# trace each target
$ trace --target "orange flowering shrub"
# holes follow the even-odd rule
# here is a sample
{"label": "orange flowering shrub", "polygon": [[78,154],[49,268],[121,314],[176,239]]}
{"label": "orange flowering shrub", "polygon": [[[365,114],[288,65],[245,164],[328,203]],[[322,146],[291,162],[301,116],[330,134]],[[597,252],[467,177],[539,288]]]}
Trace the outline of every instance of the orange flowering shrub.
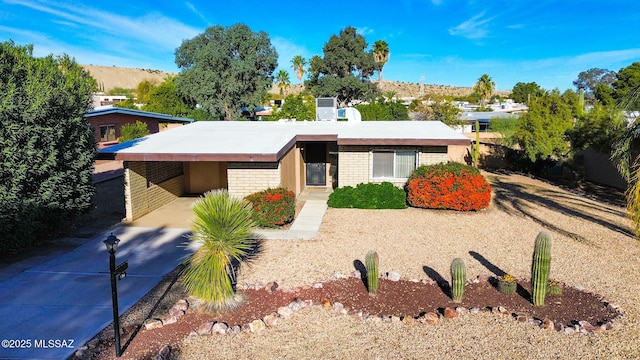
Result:
{"label": "orange flowering shrub", "polygon": [[462,211],[480,210],[489,206],[491,195],[491,188],[489,184],[477,168],[458,163],[440,164],[432,165],[424,165],[417,168],[409,178],[406,185],[407,195],[407,200],[410,206],[422,208],[447,209]]}
{"label": "orange flowering shrub", "polygon": [[253,206],[256,215],[254,219],[259,227],[275,227],[284,225],[290,222],[294,219],[296,202],[295,195],[292,191],[280,187],[275,189],[270,188],[247,196],[246,198]]}

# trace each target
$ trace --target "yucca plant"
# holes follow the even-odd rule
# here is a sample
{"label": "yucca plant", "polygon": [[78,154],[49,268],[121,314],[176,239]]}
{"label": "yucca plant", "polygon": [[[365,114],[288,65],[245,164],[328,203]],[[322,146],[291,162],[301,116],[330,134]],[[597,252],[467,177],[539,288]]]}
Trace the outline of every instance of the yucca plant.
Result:
{"label": "yucca plant", "polygon": [[192,234],[189,240],[201,242],[202,246],[187,262],[184,272],[183,284],[191,295],[198,299],[202,308],[209,311],[218,311],[231,309],[240,305],[242,298],[235,293],[236,268],[238,264],[249,256],[256,244],[253,234],[254,222],[251,218],[255,215],[253,209],[248,201],[232,196],[225,190],[214,190],[207,193],[193,205],[193,210],[196,216],[192,226]]}

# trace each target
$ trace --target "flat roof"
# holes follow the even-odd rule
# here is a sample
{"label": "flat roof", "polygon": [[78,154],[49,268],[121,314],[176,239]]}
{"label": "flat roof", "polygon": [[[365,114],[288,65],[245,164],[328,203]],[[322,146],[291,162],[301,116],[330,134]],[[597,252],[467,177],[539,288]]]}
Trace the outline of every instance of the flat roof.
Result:
{"label": "flat roof", "polygon": [[221,161],[244,162],[277,162],[299,141],[335,141],[339,145],[403,145],[422,146],[469,145],[471,139],[456,132],[445,124],[435,121],[367,121],[359,122],[307,121],[286,122],[250,121],[200,121],[174,129],[149,135],[142,138],[100,149],[98,155],[98,159],[112,159],[130,161]]}

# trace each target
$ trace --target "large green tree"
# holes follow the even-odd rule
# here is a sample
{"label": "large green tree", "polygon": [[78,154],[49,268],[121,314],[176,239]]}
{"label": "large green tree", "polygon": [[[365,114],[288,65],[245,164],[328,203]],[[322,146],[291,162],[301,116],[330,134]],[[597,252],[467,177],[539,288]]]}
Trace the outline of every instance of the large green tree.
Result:
{"label": "large green tree", "polygon": [[193,109],[190,108],[176,88],[174,77],[169,76],[163,82],[156,86],[151,87],[145,97],[147,101],[143,106],[142,110],[182,117],[189,116]]}
{"label": "large green tree", "polygon": [[380,69],[380,65],[375,61],[373,53],[365,50],[368,45],[364,37],[357,33],[356,29],[350,26],[340,31],[339,35],[332,35],[328,42],[323,47],[323,57],[315,56],[311,59],[309,68],[310,78],[305,83],[306,88],[316,97],[336,97],[342,108],[355,99],[366,100],[371,100],[375,98],[377,88],[369,80],[375,71]]}
{"label": "large green tree", "polygon": [[288,119],[307,120],[314,120],[316,115],[315,101],[312,97],[306,98],[300,94],[295,95],[287,95],[281,108],[275,110],[268,120]]}
{"label": "large green tree", "polygon": [[519,82],[514,85],[511,93],[510,98],[514,100],[515,102],[527,104],[531,98],[539,97],[544,95],[544,90],[536,82],[522,83],[524,82]]}
{"label": "large green tree", "polygon": [[524,152],[525,156],[532,161],[545,158],[549,156],[559,156],[565,154],[568,149],[568,145],[565,133],[571,128],[573,121],[571,106],[563,100],[558,90],[554,90],[540,97],[532,98],[528,105],[529,109],[527,113],[523,114],[513,135],[515,141]]}
{"label": "large green tree", "polygon": [[573,150],[584,149],[590,147],[597,151],[609,154],[612,150],[612,145],[626,129],[624,118],[621,110],[613,106],[604,106],[597,102],[590,110],[577,118],[573,129],[568,133],[571,144]]}
{"label": "large green tree", "polygon": [[229,27],[215,26],[207,28],[204,33],[182,43],[175,53],[176,63],[181,71],[176,80],[176,87],[185,96],[189,96],[215,119],[231,120],[240,118],[242,106],[251,111],[261,105],[265,94],[273,83],[273,73],[277,65],[277,53],[266,32],[254,32],[245,24],[237,24]]}
{"label": "large green tree", "polygon": [[612,83],[612,86],[614,90],[614,97],[618,103],[620,103],[626,110],[640,110],[640,98],[634,95],[633,90],[640,88],[640,62],[635,62],[630,65],[618,71],[617,76],[617,80]]}
{"label": "large green tree", "polygon": [[32,46],[19,46],[10,41],[0,44],[0,227],[0,251],[12,250],[31,245],[52,235],[69,220],[90,208],[93,195],[92,174],[97,145],[94,135],[94,130],[84,116],[91,107],[91,93],[97,90],[97,82],[75,60],[66,55],[34,58]]}
{"label": "large green tree", "polygon": [[594,103],[596,87],[601,84],[603,85],[610,86],[616,79],[616,72],[610,70],[598,68],[592,68],[590,69],[579,73],[577,79],[573,81],[573,85],[576,87],[576,90],[583,89],[586,102],[590,104]]}

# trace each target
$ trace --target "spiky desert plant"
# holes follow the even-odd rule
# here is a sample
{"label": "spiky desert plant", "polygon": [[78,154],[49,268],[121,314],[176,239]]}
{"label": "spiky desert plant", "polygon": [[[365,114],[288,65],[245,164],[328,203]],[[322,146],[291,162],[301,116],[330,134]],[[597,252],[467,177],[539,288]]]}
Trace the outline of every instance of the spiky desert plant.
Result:
{"label": "spiky desert plant", "polygon": [[558,281],[556,280],[549,280],[549,281],[547,285],[547,293],[553,295],[561,295],[562,293],[562,287]]}
{"label": "spiky desert plant", "polygon": [[254,223],[252,219],[254,212],[252,207],[248,201],[232,196],[225,190],[216,190],[208,192],[194,204],[193,209],[195,215],[190,240],[201,242],[202,246],[187,262],[185,269],[183,281],[185,288],[196,298],[200,301],[203,309],[213,311],[231,309],[238,306],[242,298],[236,294],[234,286],[237,266],[250,254],[257,242],[253,238]]}
{"label": "spiky desert plant", "polygon": [[377,252],[370,250],[366,255],[365,259],[365,263],[367,275],[367,288],[370,296],[376,295],[378,290],[379,273],[378,268],[379,258]]}
{"label": "spiky desert plant", "polygon": [[505,274],[505,275],[499,278],[498,281],[498,290],[502,293],[506,295],[511,295],[515,293],[517,287],[517,283],[515,279],[512,275],[508,274]]}
{"label": "spiky desert plant", "polygon": [[452,280],[451,283],[451,288],[452,298],[454,302],[461,302],[462,298],[464,294],[466,279],[466,266],[464,260],[460,258],[456,258],[452,261],[450,270]]}
{"label": "spiky desert plant", "polygon": [[549,278],[551,256],[552,236],[548,233],[544,232],[540,232],[536,238],[532,262],[531,278],[532,288],[532,301],[534,306],[543,306],[544,304]]}

